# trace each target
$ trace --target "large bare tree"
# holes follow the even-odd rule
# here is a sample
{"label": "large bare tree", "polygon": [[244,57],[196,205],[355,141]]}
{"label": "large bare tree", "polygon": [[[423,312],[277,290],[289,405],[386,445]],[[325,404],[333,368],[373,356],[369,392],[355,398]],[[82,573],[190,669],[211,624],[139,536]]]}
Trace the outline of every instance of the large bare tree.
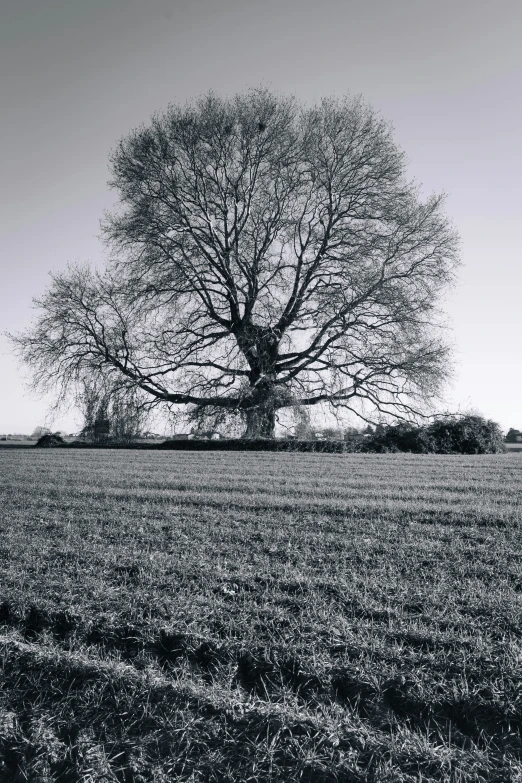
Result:
{"label": "large bare tree", "polygon": [[121,141],[111,155],[112,185],[119,194],[119,207],[103,221],[104,236],[115,258],[101,274],[79,266],[54,276],[47,292],[36,302],[40,315],[32,328],[15,338],[20,354],[33,370],[37,387],[58,383],[63,394],[90,372],[101,373],[120,388],[138,389],[148,400],[215,411],[244,413],[247,437],[273,436],[277,410],[286,406],[325,403],[358,411],[361,400],[378,410],[409,419],[439,392],[448,369],[448,349],[444,342],[437,302],[452,278],[458,258],[456,233],[443,213],[441,195],[421,200],[417,187],[406,179],[404,155],[395,145],[389,125],[360,99],[325,99],[312,108],[260,89],[227,100],[211,94],[183,107],[172,106]]}

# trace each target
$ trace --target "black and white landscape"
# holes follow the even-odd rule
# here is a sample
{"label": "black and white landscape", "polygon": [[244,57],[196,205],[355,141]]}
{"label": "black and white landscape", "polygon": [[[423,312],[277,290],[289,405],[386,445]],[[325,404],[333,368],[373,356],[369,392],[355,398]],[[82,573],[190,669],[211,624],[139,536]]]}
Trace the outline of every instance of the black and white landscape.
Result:
{"label": "black and white landscape", "polygon": [[510,0],[427,3],[348,0],[258,2],[21,0],[2,11],[0,38],[3,203],[0,230],[0,559],[0,782],[114,781],[118,783],[299,781],[303,783],[514,783],[522,779],[521,600],[521,464],[519,259],[521,7]]}

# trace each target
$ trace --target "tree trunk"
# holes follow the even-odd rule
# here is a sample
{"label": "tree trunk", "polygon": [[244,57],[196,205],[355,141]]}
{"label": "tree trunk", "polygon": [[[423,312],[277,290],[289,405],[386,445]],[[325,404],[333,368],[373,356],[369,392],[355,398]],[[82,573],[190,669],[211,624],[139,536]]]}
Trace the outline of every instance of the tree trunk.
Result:
{"label": "tree trunk", "polygon": [[282,334],[276,334],[273,329],[254,324],[251,319],[245,321],[236,337],[239,345],[250,367],[248,378],[250,385],[249,402],[251,406],[244,409],[246,418],[245,438],[274,438],[275,428],[276,410],[281,407],[281,391],[276,385],[277,376],[276,369],[279,342]]}
{"label": "tree trunk", "polygon": [[275,411],[273,407],[269,406],[259,406],[254,408],[250,408],[245,411],[246,415],[246,429],[243,437],[251,439],[260,438],[274,438],[275,426]]}

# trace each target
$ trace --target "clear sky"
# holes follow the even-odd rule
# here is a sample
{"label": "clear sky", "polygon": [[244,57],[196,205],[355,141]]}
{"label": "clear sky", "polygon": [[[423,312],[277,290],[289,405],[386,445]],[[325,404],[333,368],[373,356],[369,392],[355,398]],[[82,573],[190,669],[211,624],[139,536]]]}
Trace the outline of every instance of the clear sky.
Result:
{"label": "clear sky", "polygon": [[[522,215],[522,2],[516,0],[236,0],[6,0],[0,5],[0,161],[2,202],[0,213],[0,332],[25,328],[32,319],[31,298],[45,290],[49,270],[62,270],[70,260],[103,262],[104,249],[99,240],[99,219],[115,198],[107,188],[109,150],[135,126],[147,122],[153,112],[212,89],[230,95],[261,84],[310,102],[324,95],[361,94],[395,126],[395,139],[407,154],[410,176],[422,183],[425,192],[447,192],[447,211],[461,234],[463,265],[457,287],[444,304],[453,328],[458,372],[448,397],[449,407],[472,408],[502,424],[522,429],[522,364],[519,357],[522,328],[520,227]],[[0,336],[0,432],[30,432],[44,421],[48,402],[31,396],[5,338]],[[73,430],[78,422],[71,412],[53,422],[56,429]]]}

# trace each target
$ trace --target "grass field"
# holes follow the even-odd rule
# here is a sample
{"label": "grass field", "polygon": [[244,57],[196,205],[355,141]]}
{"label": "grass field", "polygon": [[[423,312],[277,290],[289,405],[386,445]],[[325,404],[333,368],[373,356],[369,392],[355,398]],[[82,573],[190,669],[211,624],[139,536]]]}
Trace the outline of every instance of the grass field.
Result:
{"label": "grass field", "polygon": [[0,665],[0,781],[115,781],[133,783],[177,781],[291,781],[316,782],[522,781],[522,507],[520,454],[474,457],[161,452],[0,449]]}

